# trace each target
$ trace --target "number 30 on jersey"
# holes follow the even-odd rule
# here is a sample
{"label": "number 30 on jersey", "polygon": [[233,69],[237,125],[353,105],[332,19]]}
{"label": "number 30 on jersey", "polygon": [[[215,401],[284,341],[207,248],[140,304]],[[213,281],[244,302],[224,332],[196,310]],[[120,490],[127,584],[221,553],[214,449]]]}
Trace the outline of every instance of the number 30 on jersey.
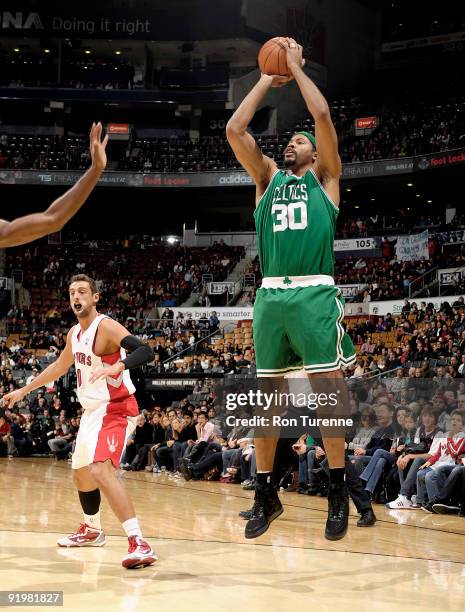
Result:
{"label": "number 30 on jersey", "polygon": [[273,232],[285,231],[286,229],[295,230],[301,230],[307,228],[307,206],[305,202],[300,201],[296,202],[293,202],[287,205],[285,204],[272,204],[271,213],[273,217]]}

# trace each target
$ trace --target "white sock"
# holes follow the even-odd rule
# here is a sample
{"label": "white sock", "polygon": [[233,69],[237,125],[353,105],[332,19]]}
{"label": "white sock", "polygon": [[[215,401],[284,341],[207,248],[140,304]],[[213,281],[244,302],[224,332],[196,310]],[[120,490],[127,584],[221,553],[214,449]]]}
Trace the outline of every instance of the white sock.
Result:
{"label": "white sock", "polygon": [[84,522],[91,528],[100,530],[101,528],[100,515],[100,511],[93,515],[90,515],[84,514]]}
{"label": "white sock", "polygon": [[133,536],[137,536],[142,537],[142,533],[139,524],[138,520],[136,517],[129,519],[122,523],[122,526],[126,533],[127,537]]}

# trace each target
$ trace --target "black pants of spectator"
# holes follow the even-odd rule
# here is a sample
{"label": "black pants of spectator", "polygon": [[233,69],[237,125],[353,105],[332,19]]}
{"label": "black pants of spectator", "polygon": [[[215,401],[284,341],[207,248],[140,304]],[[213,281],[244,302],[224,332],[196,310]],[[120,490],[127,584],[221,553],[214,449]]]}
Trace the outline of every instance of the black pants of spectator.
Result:
{"label": "black pants of spectator", "polygon": [[241,451],[240,458],[240,481],[243,482],[251,479],[251,455],[247,461]]}
{"label": "black pants of spectator", "polygon": [[134,458],[131,463],[131,465],[134,469],[139,470],[143,469],[147,465],[147,461],[149,450],[154,444],[150,443],[148,444],[138,444],[134,445],[136,448],[136,453]]}
{"label": "black pants of spectator", "polygon": [[299,457],[292,449],[292,445],[295,441],[294,439],[284,438],[280,438],[277,444],[274,465],[274,473],[276,482],[278,483],[286,472],[290,471],[295,472],[299,470]]}
{"label": "black pants of spectator", "polygon": [[173,447],[161,446],[155,452],[154,457],[157,463],[161,467],[166,467],[167,470],[173,470]]}
{"label": "black pants of spectator", "polygon": [[19,456],[29,456],[31,453],[32,444],[25,438],[15,438],[14,443]]}
{"label": "black pants of spectator", "polygon": [[39,438],[34,438],[32,439],[33,447],[33,453],[42,454],[49,454],[49,448],[46,437],[37,437]]}
{"label": "black pants of spectator", "polygon": [[221,451],[221,445],[211,442],[207,442],[201,441],[193,447],[192,453],[189,453],[189,458],[192,464],[197,463],[204,457],[208,454],[213,451]]}
{"label": "black pants of spectator", "polygon": [[222,456],[221,447],[219,447],[219,450],[211,449],[210,452],[206,453],[201,460],[193,464],[191,462],[191,467],[194,478],[199,478],[208,470],[216,466],[221,472],[222,466]]}
{"label": "black pants of spectator", "polygon": [[134,459],[137,452],[137,449],[135,444],[134,443],[127,446],[126,447],[123,455],[125,464],[126,463],[131,464]]}
{"label": "black pants of spectator", "polygon": [[459,500],[461,511],[465,512],[465,466],[456,466],[451,473],[450,473],[444,486],[440,493],[439,500],[441,503],[446,502],[451,498]]}
{"label": "black pants of spectator", "polygon": [[[364,483],[360,479],[356,468],[352,462],[346,458],[345,463],[346,477],[346,481],[349,493],[350,496],[358,512],[362,513],[367,510],[372,508],[370,497],[364,487]],[[326,458],[321,464],[321,465],[329,476],[329,468],[328,461]]]}

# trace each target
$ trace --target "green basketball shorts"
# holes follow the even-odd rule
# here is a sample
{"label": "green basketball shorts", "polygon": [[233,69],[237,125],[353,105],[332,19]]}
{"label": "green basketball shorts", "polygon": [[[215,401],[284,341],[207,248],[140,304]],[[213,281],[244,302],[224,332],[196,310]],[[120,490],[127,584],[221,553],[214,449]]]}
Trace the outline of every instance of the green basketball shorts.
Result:
{"label": "green basketball shorts", "polygon": [[257,292],[253,315],[253,332],[257,371],[257,377],[266,377],[281,376],[293,370],[304,368],[307,373],[314,374],[338,370],[355,362],[355,350],[350,337],[346,334],[342,325],[344,314],[344,300],[339,289],[333,285],[317,285],[292,288],[260,288]]}

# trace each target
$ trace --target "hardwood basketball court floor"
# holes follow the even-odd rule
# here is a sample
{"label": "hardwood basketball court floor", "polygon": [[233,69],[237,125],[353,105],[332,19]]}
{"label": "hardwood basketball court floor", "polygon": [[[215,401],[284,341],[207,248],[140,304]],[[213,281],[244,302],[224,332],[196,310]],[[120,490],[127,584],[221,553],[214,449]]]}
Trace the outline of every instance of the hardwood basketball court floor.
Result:
{"label": "hardwood basketball court floor", "polygon": [[164,474],[125,472],[122,476],[134,501],[144,535],[155,548],[160,558],[154,567],[131,571],[122,568],[120,562],[127,549],[127,538],[104,501],[102,509],[102,521],[108,543],[102,548],[63,549],[55,546],[58,536],[74,531],[82,517],[69,463],[43,459],[0,459],[2,511],[0,535],[0,590],[64,590],[64,610],[110,610],[123,611],[155,610],[159,612],[241,610],[289,611],[303,606],[323,612],[337,612],[337,607],[371,611],[462,611],[465,592],[465,519],[453,516],[430,515],[420,511],[390,511],[379,505],[373,506],[379,522],[372,528],[356,528],[357,515],[352,505],[349,534],[340,542],[328,542],[323,535],[327,500],[290,493],[280,494],[286,510],[263,537],[250,541],[243,537],[244,521],[237,516],[238,511],[251,507],[253,493],[244,491],[237,485],[173,479]]}

